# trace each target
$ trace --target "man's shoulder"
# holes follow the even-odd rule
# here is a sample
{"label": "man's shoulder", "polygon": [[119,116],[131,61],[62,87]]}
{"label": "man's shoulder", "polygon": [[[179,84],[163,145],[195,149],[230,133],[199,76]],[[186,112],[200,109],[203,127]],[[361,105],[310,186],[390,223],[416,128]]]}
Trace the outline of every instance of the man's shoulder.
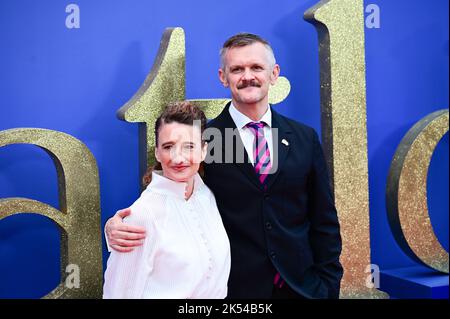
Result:
{"label": "man's shoulder", "polygon": [[229,124],[227,119],[227,115],[229,115],[228,111],[229,105],[227,104],[221,112],[214,118],[208,120],[206,126],[208,128],[216,128],[221,127],[225,125],[225,123],[228,123]]}
{"label": "man's shoulder", "polygon": [[217,126],[218,118],[217,116],[216,118],[210,119],[207,121],[206,128],[213,128]]}
{"label": "man's shoulder", "polygon": [[316,130],[312,127],[306,124],[288,117],[283,115],[279,113],[276,113],[278,120],[283,127],[284,128],[293,131],[293,133],[298,135],[299,134],[306,137],[310,138],[314,138],[317,134]]}

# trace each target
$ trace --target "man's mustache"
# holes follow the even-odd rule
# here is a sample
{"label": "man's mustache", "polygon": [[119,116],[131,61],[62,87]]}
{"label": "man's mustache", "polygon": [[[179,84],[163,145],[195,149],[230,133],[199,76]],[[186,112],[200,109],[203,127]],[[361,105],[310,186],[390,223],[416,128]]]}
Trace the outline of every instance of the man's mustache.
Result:
{"label": "man's mustache", "polygon": [[260,88],[261,86],[262,85],[255,80],[251,80],[249,81],[243,81],[239,86],[238,84],[237,89],[243,89],[249,87],[255,87]]}

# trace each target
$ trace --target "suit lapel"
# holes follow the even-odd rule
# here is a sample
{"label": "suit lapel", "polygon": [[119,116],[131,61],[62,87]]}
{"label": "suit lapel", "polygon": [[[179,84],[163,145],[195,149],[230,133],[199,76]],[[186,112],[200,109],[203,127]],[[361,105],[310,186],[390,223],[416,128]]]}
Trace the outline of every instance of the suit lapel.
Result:
{"label": "suit lapel", "polygon": [[272,125],[273,147],[273,152],[272,157],[273,157],[271,174],[267,175],[266,184],[270,190],[271,185],[275,182],[284,164],[290,148],[291,147],[290,143],[291,131],[289,126],[280,115],[272,109]]}
{"label": "suit lapel", "polygon": [[[208,126],[218,128],[222,135],[222,141],[223,161],[226,153],[231,151],[235,160],[236,147],[244,150],[244,163],[238,163],[234,160],[232,161],[252,183],[258,188],[262,189],[262,186],[254,169],[253,165],[249,162],[248,155],[239,134],[236,134],[232,148],[227,150],[225,141],[226,133],[226,129],[236,130],[237,128],[229,112],[230,103],[228,103],[219,116],[211,121]],[[266,184],[269,189],[277,178],[284,164],[290,148],[290,137],[291,131],[289,126],[281,116],[271,108],[272,116],[273,153],[273,172],[267,177]]]}
{"label": "suit lapel", "polygon": [[[222,135],[222,142],[223,160],[225,160],[227,154],[229,154],[229,158],[233,158],[233,164],[237,166],[242,172],[257,188],[262,187],[256,174],[253,165],[249,161],[248,155],[243,144],[240,134],[237,133],[234,138],[234,142],[232,143],[232,147],[225,147],[229,145],[225,141],[226,137],[232,134],[227,134],[225,130],[233,130],[237,129],[236,125],[231,117],[229,110],[230,104],[229,102],[219,116],[210,122],[209,126],[219,129]],[[236,162],[236,149],[243,150],[244,154],[244,159],[243,163]],[[232,154],[228,153],[232,151]]]}

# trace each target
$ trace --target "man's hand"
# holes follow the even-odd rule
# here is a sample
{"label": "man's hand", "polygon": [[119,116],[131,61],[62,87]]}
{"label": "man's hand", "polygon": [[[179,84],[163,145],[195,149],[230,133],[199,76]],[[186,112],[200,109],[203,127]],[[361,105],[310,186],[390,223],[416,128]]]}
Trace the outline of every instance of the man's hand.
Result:
{"label": "man's hand", "polygon": [[106,235],[108,239],[109,247],[119,252],[128,252],[133,251],[134,247],[141,246],[146,236],[144,228],[135,226],[128,225],[123,222],[123,218],[131,214],[131,208],[125,208],[127,209],[120,210],[111,218],[106,222],[105,227]]}

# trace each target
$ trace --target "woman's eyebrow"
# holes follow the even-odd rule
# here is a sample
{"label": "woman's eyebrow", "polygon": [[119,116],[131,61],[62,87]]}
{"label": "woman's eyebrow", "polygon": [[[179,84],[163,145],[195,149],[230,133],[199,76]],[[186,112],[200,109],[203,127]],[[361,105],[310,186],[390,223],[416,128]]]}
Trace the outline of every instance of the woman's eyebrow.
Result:
{"label": "woman's eyebrow", "polygon": [[172,141],[167,141],[169,142],[165,142],[160,145],[164,146],[169,144],[173,144],[173,142]]}

